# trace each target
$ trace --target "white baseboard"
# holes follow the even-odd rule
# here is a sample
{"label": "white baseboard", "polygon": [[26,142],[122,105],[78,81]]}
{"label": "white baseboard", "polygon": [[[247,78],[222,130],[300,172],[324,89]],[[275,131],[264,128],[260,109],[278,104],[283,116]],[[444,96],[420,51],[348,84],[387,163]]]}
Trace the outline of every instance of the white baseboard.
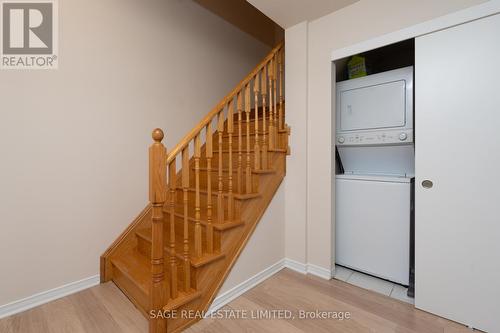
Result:
{"label": "white baseboard", "polygon": [[[292,259],[284,258],[250,278],[231,289],[216,297],[208,311],[209,314],[217,310],[278,272],[284,268],[288,268],[302,274],[311,274],[324,279],[332,279],[333,272],[325,268],[316,265],[301,263]],[[0,306],[0,319],[14,314],[19,313],[49,302],[80,291],[94,286],[99,284],[100,280],[99,274],[91,277],[64,285],[47,291],[42,292],[14,302]]]}
{"label": "white baseboard", "polygon": [[221,308],[246,292],[286,267],[284,264],[285,259],[282,259],[269,267],[258,273],[252,277],[243,282],[229,290],[223,293],[218,295],[212,303],[206,315],[207,316]]}
{"label": "white baseboard", "polygon": [[288,258],[284,258],[276,263],[243,282],[229,290],[217,296],[207,312],[206,316],[208,316],[212,313],[218,310],[247,291],[251,289],[278,272],[284,268],[288,268],[302,274],[311,274],[327,280],[331,279],[333,275],[333,272],[325,268],[310,264],[305,264]]}
{"label": "white baseboard", "polygon": [[94,286],[100,283],[100,278],[98,274],[94,276],[90,277],[55,288],[50,290],[35,294],[26,298],[19,300],[0,306],[0,319],[8,316],[22,312],[43,304]]}
{"label": "white baseboard", "polygon": [[285,258],[284,263],[285,261],[285,267],[300,273],[305,274],[309,274],[314,275],[327,280],[330,280],[333,276],[334,271],[313,264],[307,263],[309,264],[302,263],[289,258]]}
{"label": "white baseboard", "polygon": [[311,274],[324,279],[329,280],[333,278],[333,271],[329,269],[325,268],[312,264],[307,264],[307,274]]}
{"label": "white baseboard", "polygon": [[293,259],[285,258],[284,261],[284,265],[285,267],[302,274],[307,274],[307,264],[302,263],[294,260]]}

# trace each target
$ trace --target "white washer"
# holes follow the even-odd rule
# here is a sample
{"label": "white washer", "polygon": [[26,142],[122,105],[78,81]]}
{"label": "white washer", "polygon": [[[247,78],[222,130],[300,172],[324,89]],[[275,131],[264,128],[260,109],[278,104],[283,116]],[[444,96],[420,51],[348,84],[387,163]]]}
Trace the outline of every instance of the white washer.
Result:
{"label": "white washer", "polygon": [[372,175],[353,175],[345,174],[336,176],[336,262],[341,265],[405,285],[409,285],[410,212],[411,178],[403,177]]}

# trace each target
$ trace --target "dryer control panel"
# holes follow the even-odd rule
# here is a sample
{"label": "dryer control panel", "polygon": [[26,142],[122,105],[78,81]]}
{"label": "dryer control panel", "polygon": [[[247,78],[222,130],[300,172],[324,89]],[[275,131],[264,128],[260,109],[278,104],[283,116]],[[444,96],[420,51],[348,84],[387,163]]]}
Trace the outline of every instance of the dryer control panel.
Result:
{"label": "dryer control panel", "polygon": [[413,129],[408,129],[406,130],[399,130],[377,131],[367,132],[357,131],[354,133],[349,134],[344,132],[336,137],[336,144],[339,146],[352,146],[375,145],[385,145],[404,144],[408,144],[413,143]]}

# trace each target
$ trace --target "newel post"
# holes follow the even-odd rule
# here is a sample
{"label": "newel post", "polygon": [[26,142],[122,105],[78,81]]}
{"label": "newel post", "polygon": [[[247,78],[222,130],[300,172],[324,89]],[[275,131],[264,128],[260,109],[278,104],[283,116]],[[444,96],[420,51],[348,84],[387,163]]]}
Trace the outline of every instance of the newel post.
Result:
{"label": "newel post", "polygon": [[151,272],[152,280],[150,296],[151,305],[150,308],[156,314],[151,317],[149,323],[151,333],[166,332],[166,322],[158,313],[168,301],[169,295],[168,285],[165,282],[164,262],[163,215],[163,206],[167,198],[166,170],[167,168],[167,152],[165,147],[161,142],[165,136],[161,129],[155,129],[152,133],[152,137],[154,142],[149,149],[149,198],[152,208],[152,234],[151,257]]}

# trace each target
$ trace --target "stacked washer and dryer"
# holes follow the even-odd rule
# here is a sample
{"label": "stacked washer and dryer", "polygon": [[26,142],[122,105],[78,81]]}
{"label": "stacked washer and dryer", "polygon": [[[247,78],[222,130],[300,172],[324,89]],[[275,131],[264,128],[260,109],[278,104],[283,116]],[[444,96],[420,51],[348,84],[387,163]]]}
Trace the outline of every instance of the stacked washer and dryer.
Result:
{"label": "stacked washer and dryer", "polygon": [[411,285],[410,272],[413,268],[412,233],[414,158],[413,99],[413,66],[336,83],[336,145],[338,153],[337,158],[343,169],[343,174],[336,174],[336,263],[343,266],[404,285]]}

